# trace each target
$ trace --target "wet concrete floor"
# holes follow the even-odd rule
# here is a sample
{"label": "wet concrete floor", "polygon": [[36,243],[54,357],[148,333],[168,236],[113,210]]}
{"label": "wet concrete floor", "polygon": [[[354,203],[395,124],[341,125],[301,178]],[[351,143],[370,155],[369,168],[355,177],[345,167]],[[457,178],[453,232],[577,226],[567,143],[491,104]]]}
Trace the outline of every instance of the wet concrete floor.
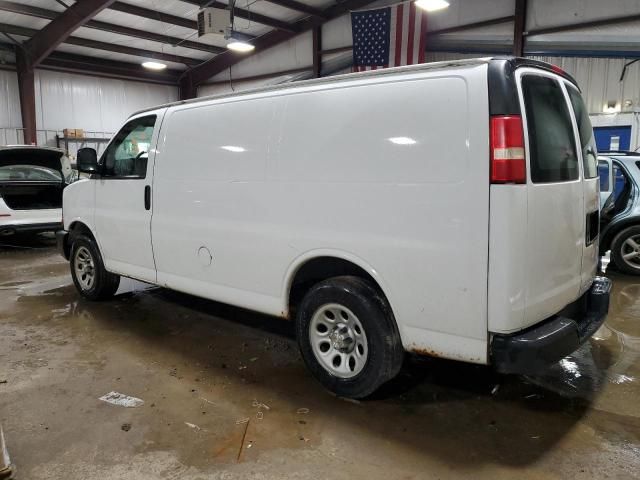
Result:
{"label": "wet concrete floor", "polygon": [[[77,296],[65,263],[48,239],[25,239],[0,248],[0,419],[19,479],[109,480],[114,479],[339,479],[520,478],[640,478],[640,279],[613,274],[614,290],[609,320],[590,342],[539,377],[500,376],[483,367],[427,358],[409,358],[399,379],[368,401],[352,402],[330,396],[305,371],[288,322],[161,289],[123,294],[107,303],[90,303]],[[136,408],[113,406],[97,399],[111,390],[143,399],[145,404]]]}

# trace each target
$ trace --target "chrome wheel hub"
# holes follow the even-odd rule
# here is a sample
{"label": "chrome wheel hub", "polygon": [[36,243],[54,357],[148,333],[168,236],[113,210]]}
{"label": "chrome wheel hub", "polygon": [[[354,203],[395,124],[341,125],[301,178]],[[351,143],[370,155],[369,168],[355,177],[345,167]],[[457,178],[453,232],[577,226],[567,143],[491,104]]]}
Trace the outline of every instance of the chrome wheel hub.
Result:
{"label": "chrome wheel hub", "polygon": [[640,235],[630,236],[622,245],[621,250],[621,255],[625,263],[627,263],[631,267],[635,269],[640,269]]}
{"label": "chrome wheel hub", "polygon": [[93,258],[89,250],[85,247],[80,247],[76,252],[74,260],[74,269],[76,278],[83,290],[89,290],[93,287],[95,280],[95,267]]}
{"label": "chrome wheel hub", "polygon": [[368,344],[366,334],[358,317],[349,309],[339,304],[327,304],[320,307],[314,314],[310,323],[309,338],[313,353],[320,365],[331,374],[341,378],[352,378],[359,374],[364,367],[368,358]]}

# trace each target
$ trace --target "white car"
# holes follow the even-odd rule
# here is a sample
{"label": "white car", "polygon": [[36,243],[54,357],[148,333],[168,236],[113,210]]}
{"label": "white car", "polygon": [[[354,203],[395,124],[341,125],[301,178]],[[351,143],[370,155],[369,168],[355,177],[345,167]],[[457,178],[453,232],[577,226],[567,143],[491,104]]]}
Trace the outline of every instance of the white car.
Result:
{"label": "white car", "polygon": [[70,261],[72,277],[79,292],[90,300],[112,297],[123,275],[183,292],[295,320],[301,353],[308,367],[326,387],[341,396],[365,397],[399,372],[405,351],[495,366],[500,372],[532,372],[571,353],[600,327],[608,311],[610,280],[596,277],[598,254],[598,181],[591,126],[576,81],[556,67],[527,59],[502,58],[443,62],[314,80],[230,95],[193,99],[132,114],[98,161],[95,150],[83,149],[78,152],[78,169],[93,176],[75,183],[64,191],[64,230],[58,234],[59,248]]}
{"label": "white car", "polygon": [[62,223],[62,203],[63,189],[71,182],[73,175],[70,163],[63,150],[55,148],[21,145],[0,147],[0,237],[22,232],[29,232],[33,233],[59,230]]}

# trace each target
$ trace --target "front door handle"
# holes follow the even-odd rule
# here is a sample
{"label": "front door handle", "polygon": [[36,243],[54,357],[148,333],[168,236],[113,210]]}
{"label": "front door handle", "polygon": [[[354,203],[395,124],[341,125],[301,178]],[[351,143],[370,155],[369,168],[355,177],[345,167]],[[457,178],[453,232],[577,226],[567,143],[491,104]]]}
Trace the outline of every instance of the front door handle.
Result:
{"label": "front door handle", "polygon": [[151,186],[147,185],[144,190],[144,202],[145,210],[150,210],[151,206]]}

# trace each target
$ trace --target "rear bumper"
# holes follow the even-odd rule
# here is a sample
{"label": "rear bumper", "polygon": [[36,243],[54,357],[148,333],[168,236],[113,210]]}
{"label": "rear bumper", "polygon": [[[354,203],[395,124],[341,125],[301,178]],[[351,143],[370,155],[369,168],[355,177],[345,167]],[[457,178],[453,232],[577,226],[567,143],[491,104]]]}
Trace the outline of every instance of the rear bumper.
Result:
{"label": "rear bumper", "polygon": [[60,222],[49,222],[45,223],[21,223],[0,225],[0,236],[6,236],[18,233],[38,233],[50,231],[54,232],[60,229],[62,225]]}
{"label": "rear bumper", "polygon": [[510,335],[493,335],[490,348],[493,366],[501,373],[516,373],[523,374],[534,373],[574,352],[580,345],[593,335],[604,322],[608,313],[611,281],[604,277],[596,277],[590,289],[581,297],[558,314],[543,322],[527,330]]}
{"label": "rear bumper", "polygon": [[59,252],[64,258],[68,260],[70,255],[70,246],[68,243],[68,239],[69,233],[65,230],[60,230],[56,231],[56,238],[57,248]]}

